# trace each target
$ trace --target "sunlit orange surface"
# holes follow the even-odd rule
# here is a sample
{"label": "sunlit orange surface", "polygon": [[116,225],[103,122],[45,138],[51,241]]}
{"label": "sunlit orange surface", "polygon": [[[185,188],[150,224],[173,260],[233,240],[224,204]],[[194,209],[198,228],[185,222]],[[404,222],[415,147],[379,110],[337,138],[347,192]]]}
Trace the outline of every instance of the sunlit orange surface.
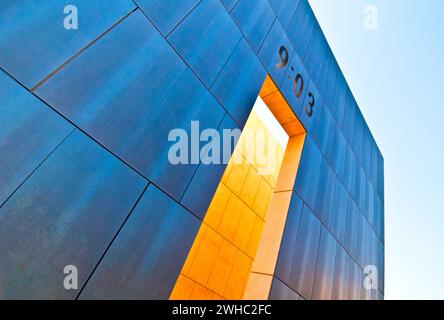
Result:
{"label": "sunlit orange surface", "polygon": [[[197,299],[195,300],[222,299],[237,300],[245,298],[252,299],[267,299],[270,288],[289,205],[305,136],[305,131],[298,121],[292,128],[287,148],[278,143],[276,138],[258,114],[253,110],[220,183],[171,295],[170,299],[180,300]],[[268,77],[260,94],[268,104],[273,104],[272,114],[284,115],[279,121],[283,124],[295,121],[296,117],[289,112],[289,107],[271,80]],[[264,173],[261,163],[256,162],[256,156],[270,143],[275,144],[274,154],[266,159],[273,162],[266,165],[273,170]],[[265,140],[252,139],[247,134],[259,130],[265,132]],[[272,219],[267,220],[270,215]]]}

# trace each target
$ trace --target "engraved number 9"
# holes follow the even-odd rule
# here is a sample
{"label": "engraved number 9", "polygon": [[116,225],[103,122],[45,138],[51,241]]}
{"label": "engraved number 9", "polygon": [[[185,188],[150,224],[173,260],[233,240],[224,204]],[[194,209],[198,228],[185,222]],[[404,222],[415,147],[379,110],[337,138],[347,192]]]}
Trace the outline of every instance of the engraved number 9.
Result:
{"label": "engraved number 9", "polygon": [[279,68],[284,68],[288,63],[289,59],[289,55],[288,51],[285,46],[281,46],[279,50],[279,54],[280,64],[279,62],[276,66]]}

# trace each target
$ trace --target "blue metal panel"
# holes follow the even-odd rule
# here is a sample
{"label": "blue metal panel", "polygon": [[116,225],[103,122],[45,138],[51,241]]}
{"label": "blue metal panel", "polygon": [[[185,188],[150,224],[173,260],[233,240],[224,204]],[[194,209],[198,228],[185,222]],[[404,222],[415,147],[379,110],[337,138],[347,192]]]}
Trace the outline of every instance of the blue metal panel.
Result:
{"label": "blue metal panel", "polygon": [[375,210],[376,206],[375,201],[376,194],[373,187],[371,183],[369,183],[369,187],[367,196],[368,200],[367,211],[368,212],[367,219],[370,223],[375,220]]}
{"label": "blue metal panel", "polygon": [[339,130],[334,121],[332,117],[325,118],[328,119],[330,123],[327,124],[329,129],[329,133],[324,135],[324,139],[323,139],[321,147],[323,149],[325,157],[328,161],[333,167],[333,162],[335,158],[338,146],[339,141],[338,140]]}
{"label": "blue metal panel", "polygon": [[276,19],[272,27],[259,52],[258,56],[279,88],[286,72],[290,67],[291,63],[288,63],[284,66],[279,66],[283,63],[280,55],[280,51],[282,47],[286,47],[286,52],[288,55],[288,61],[292,61],[291,60],[294,50],[292,45],[288,39],[281,25],[277,19]]}
{"label": "blue metal panel", "polygon": [[354,172],[354,187],[351,191],[351,193],[352,197],[355,202],[355,203],[359,203],[359,195],[361,183],[361,172],[362,168],[361,168],[358,163],[357,165]]}
{"label": "blue metal panel", "polygon": [[367,177],[368,175],[369,177],[370,169],[370,156],[371,158],[370,149],[370,142],[371,136],[370,132],[366,123],[364,123],[363,139],[362,144],[361,155],[360,157],[362,166]]}
{"label": "blue metal panel", "polygon": [[317,191],[318,190],[319,172],[321,165],[322,155],[312,140],[308,135],[305,141],[297,176],[294,189],[298,194],[307,204],[310,208],[314,209]]}
{"label": "blue metal panel", "polygon": [[350,266],[351,258],[341,246],[338,246],[336,257],[334,277],[333,285],[333,289],[332,300],[346,300],[348,297],[348,279],[350,270]]}
{"label": "blue metal panel", "polygon": [[150,185],[94,273],[81,295],[80,299],[168,299],[199,228],[199,220],[154,186]]}
{"label": "blue metal panel", "polygon": [[68,15],[64,14],[65,2],[57,0],[48,0],[44,1],[0,1],[0,66],[10,73],[28,88],[33,87],[91,42],[135,8],[134,2],[127,0],[121,0],[112,5],[107,0],[73,0],[68,3],[77,7],[80,16],[78,30],[65,30],[64,25],[64,20]]}
{"label": "blue metal panel", "polygon": [[349,89],[348,91],[347,89],[346,98],[345,109],[344,120],[342,128],[343,133],[345,137],[349,144],[352,144],[353,140],[353,133],[355,117],[355,114],[357,106],[352,94]]}
{"label": "blue metal panel", "polygon": [[302,300],[304,299],[293,290],[285,284],[278,279],[277,278],[273,278],[272,285],[269,297],[269,300]]}
{"label": "blue metal panel", "polygon": [[300,0],[268,0],[272,8],[281,24],[285,31],[286,29],[287,31],[289,24],[290,24],[293,17],[300,2]]}
{"label": "blue metal panel", "polygon": [[376,234],[374,233],[372,233],[371,240],[371,265],[378,267],[379,255],[379,246],[380,242]]}
{"label": "blue metal panel", "polygon": [[379,215],[381,214],[382,204],[378,196],[376,195],[374,199],[375,203],[374,213],[371,220],[369,220],[370,223],[376,233],[378,233],[379,225]]}
{"label": "blue metal panel", "polygon": [[365,184],[364,201],[363,206],[361,209],[361,211],[363,215],[366,219],[369,219],[370,211],[369,213],[370,196],[370,192],[371,184],[369,180],[365,180]]}
{"label": "blue metal panel", "polygon": [[336,177],[334,173],[329,166],[324,159],[319,170],[319,177],[318,188],[316,197],[316,201],[314,211],[322,223],[328,228],[330,227],[331,221],[332,208],[334,195],[335,185],[335,181]]}
{"label": "blue metal panel", "polygon": [[300,0],[300,4],[298,6],[292,21],[289,27],[287,32],[288,36],[294,47],[295,51],[300,57],[304,58],[306,53],[309,42],[313,32],[315,21],[315,17],[313,13],[307,0]]}
{"label": "blue metal panel", "polygon": [[316,266],[316,270],[314,282],[313,293],[312,298],[316,300],[330,300],[332,296],[333,284],[334,277],[335,261],[337,249],[337,242],[329,232],[322,226],[321,236],[317,261]]}
{"label": "blue metal panel", "polygon": [[356,263],[352,261],[350,266],[350,270],[348,294],[348,299],[351,300],[360,300],[361,296],[361,289],[363,281],[363,273],[362,271]]}
{"label": "blue metal panel", "polygon": [[176,79],[185,71],[186,66],[146,17],[138,10],[127,18],[110,33],[81,55],[62,69],[37,90],[38,95],[89,134],[116,154],[120,154],[162,101],[174,84]]}
{"label": "blue metal panel", "polygon": [[339,128],[342,128],[343,124],[346,105],[347,101],[346,97],[348,87],[346,81],[343,76],[339,69],[337,73],[336,86],[334,100],[331,106],[331,111],[337,123]]}
{"label": "blue metal panel", "polygon": [[[201,148],[208,143],[200,141],[200,132],[206,129],[218,129],[225,113],[223,109],[201,83],[189,68],[177,80],[157,108],[136,134],[135,133],[122,154],[124,160],[176,200],[179,201],[197,169]],[[169,154],[171,147],[179,142],[178,138],[174,135],[169,142],[170,133],[177,129],[187,134],[187,141],[180,140],[181,143],[185,142],[188,162],[179,164],[170,162]],[[192,121],[198,126],[198,132],[192,132]],[[199,150],[193,149],[194,142],[199,146]],[[197,159],[192,158],[197,154]]]}
{"label": "blue metal panel", "polygon": [[133,0],[143,11],[163,34],[166,36],[179,24],[181,20],[185,18],[188,13],[192,11],[195,6],[202,0]]}
{"label": "blue metal panel", "polygon": [[370,176],[370,180],[373,186],[373,188],[377,188],[377,176],[378,172],[377,171],[378,151],[377,146],[374,140],[372,140],[371,147],[371,153]]}
{"label": "blue metal panel", "polygon": [[377,199],[377,207],[375,223],[375,229],[376,233],[380,239],[383,239],[384,237],[384,204],[380,201],[382,200]]}
{"label": "blue metal panel", "polygon": [[354,135],[352,146],[352,148],[357,160],[360,162],[361,150],[362,146],[363,130],[363,126],[364,120],[360,111],[360,110],[357,109],[355,114],[354,131],[353,129]]}
{"label": "blue metal panel", "polygon": [[224,5],[228,11],[231,11],[234,7],[239,1],[240,0],[221,0]]}
{"label": "blue metal panel", "polygon": [[380,200],[384,202],[384,160],[381,153],[380,153],[378,149],[377,164],[377,169],[378,173],[377,178],[377,192],[379,196]]}
{"label": "blue metal panel", "polygon": [[[186,190],[180,202],[183,205],[200,218],[203,219],[211,202],[225,170],[226,166],[223,162],[219,164],[205,164],[207,165],[200,164],[196,172]],[[228,114],[226,114],[219,128],[219,133],[222,138],[223,136],[223,130],[235,130],[240,128]],[[231,154],[237,141],[233,141],[232,146],[233,146],[229,153]]]}
{"label": "blue metal panel", "polygon": [[267,0],[240,0],[231,12],[231,15],[250,44],[256,54],[258,52],[270,29],[275,19],[275,15]]}
{"label": "blue metal panel", "polygon": [[241,38],[241,33],[232,19],[219,0],[203,0],[179,25],[168,37],[168,39],[205,85],[210,88],[220,71],[229,58]]}
{"label": "blue metal panel", "polygon": [[339,242],[344,245],[345,241],[345,237],[347,217],[347,212],[349,197],[347,192],[344,187],[340,181],[336,181],[332,211],[332,216],[330,230]]}
{"label": "blue metal panel", "polygon": [[303,297],[307,299],[311,298],[315,272],[316,262],[320,238],[321,224],[319,221],[307,206],[304,206],[294,255],[292,265],[292,272],[290,276],[290,286]]}
{"label": "blue metal panel", "polygon": [[352,150],[350,146],[348,146],[346,151],[346,155],[345,168],[346,176],[344,180],[344,184],[350,194],[353,194],[354,190],[355,190],[356,180],[357,161]]}
{"label": "blue metal panel", "polygon": [[0,269],[3,275],[3,297],[7,299],[45,298],[72,299],[78,292],[74,290],[66,290],[63,285],[63,271],[66,265],[73,265],[77,267],[79,288],[83,285],[103,254],[141,194],[147,182],[125,165],[78,131],[75,131],[35,172],[7,202],[0,210],[0,231],[2,247],[9,249],[0,251]]}
{"label": "blue metal panel", "polygon": [[382,242],[383,241],[384,243],[385,239],[385,226],[384,209],[384,205],[382,202],[382,205],[380,209],[379,229],[379,235],[378,235]]}
{"label": "blue metal panel", "polygon": [[378,271],[378,288],[383,294],[385,291],[385,268],[384,259],[385,251],[384,246],[382,242],[378,241],[378,249],[377,247],[378,253],[378,261],[377,265]]}
{"label": "blue metal panel", "polygon": [[357,261],[359,265],[363,268],[370,264],[370,240],[373,232],[374,232],[368,222],[362,217],[359,223],[358,242]]}
{"label": "blue metal panel", "polygon": [[233,54],[218,76],[211,89],[216,98],[221,102],[224,107],[238,124],[243,128],[249,116],[260,91],[266,76],[266,72],[259,60],[251,49],[244,38],[239,43]]}
{"label": "blue metal panel", "polygon": [[308,73],[315,83],[317,83],[322,75],[321,72],[324,62],[326,62],[326,58],[329,51],[327,42],[317,21],[314,25],[314,29],[305,55],[303,58],[303,61]]}
{"label": "blue metal panel", "polygon": [[352,200],[350,200],[348,205],[347,222],[346,228],[345,247],[348,252],[353,258],[357,257],[358,232],[359,217],[360,213],[358,209]]}
{"label": "blue metal panel", "polygon": [[336,130],[336,123],[334,119],[329,110],[328,106],[324,105],[323,112],[321,118],[321,126],[322,128],[319,141],[320,149],[322,153],[326,156],[328,156],[328,151],[330,147],[331,149],[331,143],[333,139],[335,130]]}
{"label": "blue metal panel", "polygon": [[295,193],[293,193],[287,217],[285,229],[283,236],[278,259],[275,274],[279,279],[285,283],[289,284],[292,271],[292,263],[294,255],[295,255],[296,243],[297,238],[304,204],[301,198]]}
{"label": "blue metal panel", "polygon": [[363,211],[364,209],[365,200],[366,190],[366,183],[367,179],[364,170],[360,167],[358,173],[358,178],[357,182],[359,186],[358,189],[358,199],[357,204],[360,210]]}
{"label": "blue metal panel", "polygon": [[14,191],[61,142],[73,129],[71,125],[42,102],[4,73],[0,71],[0,161],[0,207]]}
{"label": "blue metal panel", "polygon": [[368,265],[373,264],[371,260],[372,260],[372,239],[375,238],[375,233],[373,229],[366,219],[360,212],[357,216],[357,253],[356,257],[354,257],[358,264],[363,268]]}
{"label": "blue metal panel", "polygon": [[335,92],[336,86],[336,73],[338,72],[338,68],[336,66],[336,62],[333,55],[330,50],[330,54],[327,57],[323,65],[321,74],[322,76],[317,83],[319,90],[323,97],[324,103],[327,105],[331,105],[334,101]]}
{"label": "blue metal panel", "polygon": [[335,137],[334,142],[335,149],[333,151],[333,157],[331,162],[334,170],[338,176],[343,181],[346,175],[345,166],[347,150],[347,143],[345,138],[342,133],[338,130]]}

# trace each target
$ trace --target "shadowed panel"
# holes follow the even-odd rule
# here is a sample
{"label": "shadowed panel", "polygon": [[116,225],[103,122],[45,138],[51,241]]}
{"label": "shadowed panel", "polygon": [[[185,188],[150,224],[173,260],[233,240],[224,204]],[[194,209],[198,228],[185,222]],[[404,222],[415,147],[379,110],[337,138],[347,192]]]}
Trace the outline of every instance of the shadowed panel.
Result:
{"label": "shadowed panel", "polygon": [[24,180],[57,146],[73,129],[70,124],[4,73],[0,71],[0,184],[0,206]]}
{"label": "shadowed panel", "polygon": [[74,290],[65,290],[63,283],[65,266],[72,265],[77,268],[79,288],[83,285],[142,192],[147,182],[120,161],[112,156],[80,132],[75,131],[5,204],[0,210],[0,271],[2,278],[4,299],[73,299],[78,292]]}
{"label": "shadowed panel", "polygon": [[80,299],[167,299],[170,294],[199,226],[199,220],[154,186],[150,185],[95,272],[85,288]]}
{"label": "shadowed panel", "polygon": [[[34,1],[30,0],[20,1],[0,1],[0,66],[10,73],[30,89],[69,59],[125,16],[136,7],[131,0],[120,0],[111,5],[105,0],[72,0],[67,3],[57,0]],[[77,8],[78,30],[67,30],[64,25],[65,17],[69,20],[73,13],[70,9],[65,14],[64,9],[68,4]]]}

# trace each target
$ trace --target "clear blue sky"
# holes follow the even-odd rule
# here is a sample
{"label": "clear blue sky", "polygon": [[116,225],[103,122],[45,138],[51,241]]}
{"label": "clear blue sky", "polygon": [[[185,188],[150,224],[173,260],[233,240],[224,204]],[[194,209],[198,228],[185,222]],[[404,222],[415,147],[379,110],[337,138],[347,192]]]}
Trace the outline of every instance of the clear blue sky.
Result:
{"label": "clear blue sky", "polygon": [[[309,0],[311,5],[365,117],[385,158],[385,192],[386,260],[386,299],[444,299],[444,124],[444,0]],[[370,32],[363,27],[364,9],[368,4],[377,6],[379,19],[379,30]]]}

